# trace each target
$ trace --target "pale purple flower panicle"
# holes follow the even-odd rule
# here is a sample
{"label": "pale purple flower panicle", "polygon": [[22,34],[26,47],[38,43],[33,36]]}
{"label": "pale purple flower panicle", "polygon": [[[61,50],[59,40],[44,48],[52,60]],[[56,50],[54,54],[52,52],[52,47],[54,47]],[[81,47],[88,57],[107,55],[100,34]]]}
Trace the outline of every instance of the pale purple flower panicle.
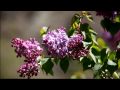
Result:
{"label": "pale purple flower panicle", "polygon": [[14,38],[12,41],[12,47],[15,47],[15,52],[17,53],[17,57],[19,57],[23,56],[27,59],[26,60],[30,61],[34,61],[40,54],[41,56],[41,54],[43,50],[40,46],[39,42],[34,39],[36,38],[31,38],[28,40],[23,40],[19,38]]}
{"label": "pale purple flower panicle", "polygon": [[69,40],[68,45],[69,55],[74,59],[80,59],[78,58],[83,57],[87,55],[88,54],[88,50],[84,48],[86,47],[84,47],[82,42],[83,40],[83,36],[81,34],[77,34],[72,36],[71,36]]}
{"label": "pale purple flower panicle", "polygon": [[49,32],[45,35],[43,35],[43,45],[45,45],[47,47],[48,53],[49,54],[56,57],[59,56],[57,57],[63,58],[68,54],[68,50],[67,45],[69,39],[65,31],[65,28],[64,27],[60,27],[62,28],[57,28],[59,29],[55,30]]}

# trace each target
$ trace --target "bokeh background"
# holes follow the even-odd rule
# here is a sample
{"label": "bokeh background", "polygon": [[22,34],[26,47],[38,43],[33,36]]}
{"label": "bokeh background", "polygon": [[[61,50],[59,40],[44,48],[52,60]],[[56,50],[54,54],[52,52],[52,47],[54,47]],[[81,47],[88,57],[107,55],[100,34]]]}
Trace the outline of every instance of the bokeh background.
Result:
{"label": "bokeh background", "polygon": [[[62,26],[66,27],[67,29],[70,27],[71,19],[75,13],[80,13],[80,11],[1,11],[0,14],[0,78],[5,79],[22,79],[16,72],[19,67],[23,62],[24,59],[20,58],[16,58],[16,53],[14,52],[14,48],[11,47],[11,42],[12,38],[17,37],[25,39],[29,39],[31,37],[35,37],[40,43],[41,41],[39,33],[40,28],[44,26],[51,26],[51,30],[59,27]],[[40,72],[38,76],[36,77],[32,77],[35,79],[68,79],[75,73],[79,75],[81,79],[82,77],[83,79],[87,78],[92,79],[93,77],[92,71],[90,70],[84,72],[83,73],[81,64],[76,61],[72,61],[71,63],[70,61],[70,66],[67,73],[65,75],[63,72],[60,68],[59,65],[54,65],[53,72],[54,70],[54,76],[48,75],[47,75],[40,70]],[[100,24],[99,24],[102,17],[98,17],[94,14],[97,14],[93,11],[90,11],[94,18],[95,23],[88,23],[99,33],[102,28],[101,28]],[[84,20],[85,22],[87,21],[85,20]]]}

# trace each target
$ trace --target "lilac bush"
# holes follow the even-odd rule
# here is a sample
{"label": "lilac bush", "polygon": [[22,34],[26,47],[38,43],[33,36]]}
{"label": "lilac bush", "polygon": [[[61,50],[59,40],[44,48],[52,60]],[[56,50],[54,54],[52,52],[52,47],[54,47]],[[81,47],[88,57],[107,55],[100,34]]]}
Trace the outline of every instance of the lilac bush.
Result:
{"label": "lilac bush", "polygon": [[[39,42],[34,39],[36,38],[31,38],[28,40],[24,40],[20,38],[13,38],[11,42],[13,47],[15,48],[15,52],[17,53],[17,57],[24,57],[24,64],[20,66],[20,67],[17,72],[19,73],[20,77],[25,77],[30,78],[33,76],[37,76],[39,71],[39,68],[41,68],[43,72],[47,72],[45,73],[53,75],[53,71],[52,69],[55,63],[58,64],[59,62],[60,67],[63,71],[65,73],[67,72],[69,65],[70,60],[76,60],[81,63],[83,67],[83,71],[90,69],[93,71],[93,78],[98,79],[119,79],[120,77],[117,72],[120,68],[120,11],[105,11],[107,12],[101,11],[96,11],[96,16],[103,16],[103,20],[101,20],[101,26],[102,26],[104,30],[103,34],[103,38],[100,37],[96,35],[98,35],[88,23],[83,23],[82,20],[83,18],[87,18],[88,21],[92,22],[95,20],[94,19],[90,13],[86,11],[82,11],[82,13],[80,14],[75,14],[72,19],[71,25],[69,29],[67,29],[63,26],[54,30],[47,30],[50,28],[45,27],[41,29],[40,34],[42,37],[42,44],[44,48],[44,49],[40,46]],[[47,51],[47,55],[43,55],[43,51]]]}

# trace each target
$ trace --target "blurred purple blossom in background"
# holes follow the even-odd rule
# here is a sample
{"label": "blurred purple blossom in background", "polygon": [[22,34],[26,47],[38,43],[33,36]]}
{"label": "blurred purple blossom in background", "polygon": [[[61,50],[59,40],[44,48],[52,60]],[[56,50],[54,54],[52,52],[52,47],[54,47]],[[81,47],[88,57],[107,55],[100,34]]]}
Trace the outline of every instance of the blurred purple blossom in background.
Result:
{"label": "blurred purple blossom in background", "polygon": [[113,20],[115,16],[116,17],[118,15],[120,15],[120,11],[95,11],[97,12],[96,15],[99,16],[103,16],[105,18],[109,18],[107,19]]}
{"label": "blurred purple blossom in background", "polygon": [[[118,29],[117,33],[115,33],[115,35],[111,35],[111,32],[109,30],[106,30],[106,29],[101,32],[101,35],[108,45],[108,46],[110,46],[111,50],[116,50],[117,49],[117,46],[120,41],[120,30]],[[106,18],[110,20],[114,23],[113,21],[115,19],[115,17],[120,15],[120,11],[96,11],[96,14],[97,16],[103,16],[103,18]],[[111,28],[111,25],[109,27]],[[108,26],[107,26],[108,29]],[[113,25],[113,24],[112,24]],[[114,26],[113,26],[114,27]]]}
{"label": "blurred purple blossom in background", "polygon": [[103,38],[110,47],[112,50],[116,50],[117,48],[118,43],[119,45],[120,39],[120,30],[113,36],[109,33],[111,32],[105,31],[101,33],[103,34],[101,34]]}

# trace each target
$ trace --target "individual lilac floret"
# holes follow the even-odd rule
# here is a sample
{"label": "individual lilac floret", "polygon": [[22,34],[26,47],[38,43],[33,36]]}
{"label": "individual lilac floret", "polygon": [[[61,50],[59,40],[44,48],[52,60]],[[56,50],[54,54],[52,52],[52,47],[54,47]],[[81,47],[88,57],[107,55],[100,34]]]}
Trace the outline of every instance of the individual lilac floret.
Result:
{"label": "individual lilac floret", "polygon": [[64,27],[60,27],[62,28],[58,28],[57,30],[50,31],[45,35],[43,35],[43,46],[44,44],[47,48],[49,56],[50,55],[57,57],[57,56],[61,58],[63,58],[68,54],[68,50],[67,45],[69,39],[65,31],[65,28]]}
{"label": "individual lilac floret", "polygon": [[84,48],[86,47],[84,47],[82,42],[83,40],[83,36],[81,34],[77,34],[72,36],[71,37],[69,40],[68,45],[69,55],[74,59],[80,59],[78,58],[83,57],[87,55],[88,54],[88,50]]}
{"label": "individual lilac floret", "polygon": [[28,40],[23,40],[19,38],[14,38],[12,41],[12,47],[15,47],[15,52],[17,53],[17,57],[19,57],[23,56],[27,59],[25,60],[34,61],[40,54],[41,56],[41,54],[43,50],[40,46],[39,42],[34,39],[36,38],[31,38]]}
{"label": "individual lilac floret", "polygon": [[38,75],[38,71],[39,67],[38,63],[34,62],[29,62],[31,63],[26,62],[25,64],[21,65],[18,71],[17,71],[20,75],[20,77],[25,77],[29,78],[33,76],[37,76]]}

